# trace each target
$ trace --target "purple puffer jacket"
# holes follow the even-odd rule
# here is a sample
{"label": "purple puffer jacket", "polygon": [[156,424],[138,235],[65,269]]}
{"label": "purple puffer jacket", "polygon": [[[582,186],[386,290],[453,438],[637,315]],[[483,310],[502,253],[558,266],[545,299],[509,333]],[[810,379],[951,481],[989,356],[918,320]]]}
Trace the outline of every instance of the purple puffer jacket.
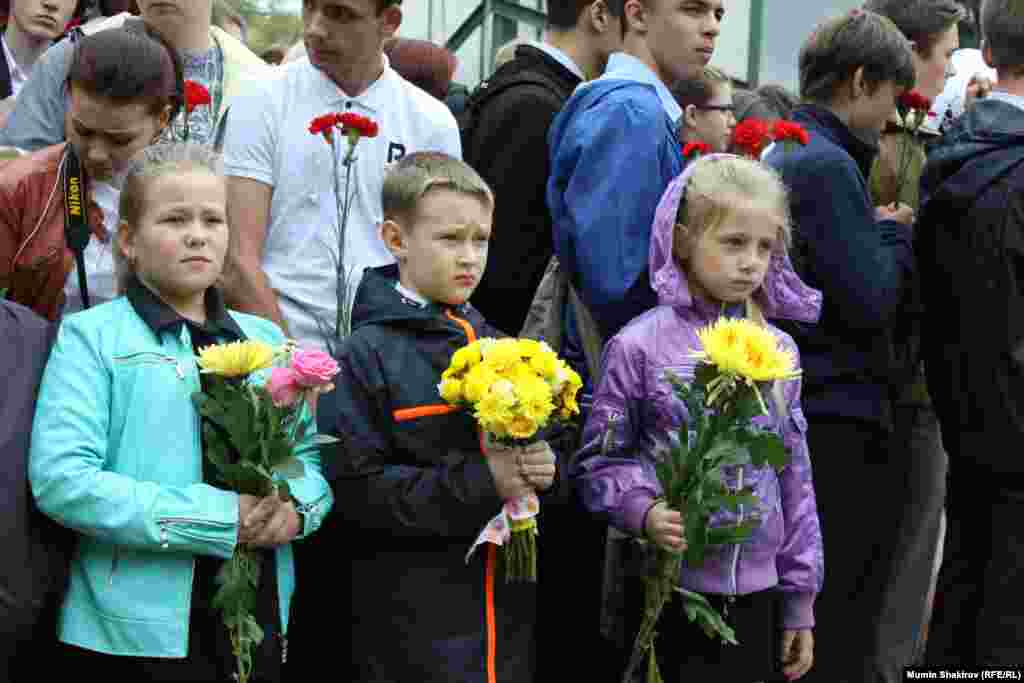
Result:
{"label": "purple puffer jacket", "polygon": [[[685,409],[665,379],[666,370],[692,380],[695,362],[686,356],[700,347],[696,331],[720,316],[721,306],[694,299],[672,253],[672,238],[680,199],[693,164],[666,189],[655,215],[650,252],[651,282],[659,298],[659,306],[634,320],[605,346],[602,375],[572,473],[586,508],[622,531],[637,536],[643,535],[645,514],[662,492],[655,473],[654,454],[667,443],[667,431],[677,429],[686,419]],[[765,399],[773,415],[757,418],[759,424],[776,429],[791,453],[791,461],[778,476],[772,468],[734,467],[727,471],[726,484],[731,488],[754,487],[763,523],[746,544],[710,549],[703,568],[682,570],[682,586],[703,593],[746,594],[775,587],[785,594],[782,626],[787,629],[810,628],[814,625],[813,602],[823,583],[823,548],[806,439],[807,424],[800,406],[800,380],[783,384],[786,415],[776,415],[775,401]],[[766,318],[816,322],[821,311],[821,294],[801,282],[784,253],[775,256],[763,285],[753,296]],[[711,520],[713,526],[749,517],[753,511],[743,508],[737,513],[720,513]],[[797,347],[787,334],[772,329],[794,353]]]}

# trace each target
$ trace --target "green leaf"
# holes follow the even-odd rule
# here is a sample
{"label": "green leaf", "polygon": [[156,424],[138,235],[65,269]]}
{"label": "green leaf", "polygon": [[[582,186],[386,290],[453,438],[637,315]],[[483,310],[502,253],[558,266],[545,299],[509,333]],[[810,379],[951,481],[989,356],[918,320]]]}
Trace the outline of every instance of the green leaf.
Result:
{"label": "green leaf", "polygon": [[745,465],[751,462],[751,456],[748,448],[731,439],[722,438],[716,441],[715,445],[706,454],[705,459],[709,462],[711,467],[718,469],[729,467]]}
{"label": "green leaf", "polygon": [[655,468],[658,480],[666,494],[672,490],[673,486],[673,467],[667,462],[663,461],[659,461],[655,463]]}
{"label": "green leaf", "polygon": [[726,545],[735,545],[749,540],[754,530],[758,528],[761,524],[760,520],[748,520],[736,525],[722,527],[718,527],[708,530],[707,535],[707,544],[715,546]]}
{"label": "green leaf", "polygon": [[762,415],[763,411],[753,389],[748,385],[742,384],[740,389],[737,393],[732,408],[732,414],[735,420],[740,423],[747,424],[755,417]]}
{"label": "green leaf", "polygon": [[284,479],[295,479],[305,477],[305,466],[302,461],[295,457],[291,457],[272,467],[273,472]]}
{"label": "green leaf", "polygon": [[689,621],[696,623],[712,638],[716,636],[728,644],[738,645],[734,630],[725,621],[722,616],[707,600],[703,595],[679,587],[675,589],[682,595],[684,610]]}
{"label": "green leaf", "polygon": [[694,384],[705,390],[712,381],[721,374],[715,366],[705,362],[701,362],[696,365],[694,373]]}
{"label": "green leaf", "polygon": [[782,439],[777,434],[767,431],[761,431],[748,436],[746,446],[750,454],[751,461],[755,466],[762,467],[767,464],[777,470],[783,468],[789,461],[790,457]]}
{"label": "green leaf", "polygon": [[0,299],[6,299],[7,297],[7,293],[9,290],[9,288],[4,288],[0,289]]}

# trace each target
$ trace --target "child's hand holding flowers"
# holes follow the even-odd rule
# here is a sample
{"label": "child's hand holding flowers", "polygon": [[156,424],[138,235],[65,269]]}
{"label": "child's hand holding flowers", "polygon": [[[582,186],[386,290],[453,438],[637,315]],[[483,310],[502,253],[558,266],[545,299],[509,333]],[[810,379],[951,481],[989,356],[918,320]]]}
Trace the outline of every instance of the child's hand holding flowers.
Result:
{"label": "child's hand holding flowers", "polygon": [[538,492],[543,492],[549,489],[553,484],[556,471],[554,454],[547,442],[541,441],[522,447],[510,447],[499,444],[490,444],[486,446],[487,461],[495,480],[495,485],[502,500],[512,500]]}
{"label": "child's hand holding flowers", "polygon": [[665,550],[671,553],[683,553],[686,549],[685,532],[683,519],[681,513],[668,507],[666,501],[659,501],[652,506],[645,517],[645,532],[648,538]]}

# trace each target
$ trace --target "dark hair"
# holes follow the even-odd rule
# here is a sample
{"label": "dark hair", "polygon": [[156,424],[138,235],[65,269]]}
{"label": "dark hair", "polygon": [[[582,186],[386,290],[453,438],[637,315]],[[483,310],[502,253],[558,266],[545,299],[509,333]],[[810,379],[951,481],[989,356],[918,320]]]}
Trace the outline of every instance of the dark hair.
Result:
{"label": "dark hair", "polygon": [[670,86],[669,90],[678,104],[684,110],[689,106],[704,107],[710,102],[714,95],[716,90],[724,84],[732,84],[729,76],[720,70],[710,66],[704,68],[699,76],[692,78],[680,79]]}
{"label": "dark hair", "polygon": [[942,34],[966,18],[968,13],[964,6],[955,0],[867,0],[863,9],[875,12],[892,20],[905,36],[915,44],[915,49],[925,59],[930,58],[936,42]]}
{"label": "dark hair", "polygon": [[[547,0],[547,25],[556,30],[569,30],[575,27],[584,10],[599,0]],[[623,17],[625,0],[602,0],[607,7],[610,14],[615,17],[619,18]]]}
{"label": "dark hair", "polygon": [[429,93],[436,98],[443,101],[446,96],[457,65],[456,57],[448,49],[425,40],[399,38],[387,44],[384,50],[392,68],[405,79]]}
{"label": "dark hair", "polygon": [[105,30],[82,37],[76,41],[67,83],[76,85],[97,96],[120,100],[149,99],[152,113],[156,113],[171,105],[170,119],[176,118],[183,104],[184,82],[182,66],[177,53],[160,34],[141,28],[122,27]]}
{"label": "dark hair", "polygon": [[792,111],[799,102],[797,97],[781,85],[767,84],[759,87],[755,90],[734,90],[733,101],[735,108],[735,118],[738,123],[750,118],[766,120],[788,119]]}
{"label": "dark hair", "polygon": [[911,44],[891,20],[873,12],[857,9],[845,15],[826,21],[815,30],[803,45],[799,54],[800,94],[803,99],[811,102],[828,103],[836,97],[841,86],[849,81],[858,69],[862,68],[867,87],[872,90],[885,82],[895,82],[900,88],[911,89],[916,79]]}
{"label": "dark hair", "polygon": [[1017,71],[1024,71],[1024,9],[1019,2],[1012,0],[983,0],[980,16],[984,45],[991,50],[995,68]]}

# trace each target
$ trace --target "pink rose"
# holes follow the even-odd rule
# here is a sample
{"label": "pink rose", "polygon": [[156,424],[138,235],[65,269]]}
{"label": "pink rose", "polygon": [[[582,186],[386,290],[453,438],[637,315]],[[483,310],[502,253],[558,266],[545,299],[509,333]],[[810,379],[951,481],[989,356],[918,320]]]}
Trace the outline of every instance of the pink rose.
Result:
{"label": "pink rose", "polygon": [[304,389],[298,382],[298,374],[290,368],[275,367],[272,370],[268,384],[269,393],[274,404],[279,407],[285,407],[294,405],[302,395]]}
{"label": "pink rose", "polygon": [[302,387],[315,387],[329,384],[339,370],[339,366],[331,356],[323,351],[299,349],[292,355],[291,368],[295,374],[295,381]]}

